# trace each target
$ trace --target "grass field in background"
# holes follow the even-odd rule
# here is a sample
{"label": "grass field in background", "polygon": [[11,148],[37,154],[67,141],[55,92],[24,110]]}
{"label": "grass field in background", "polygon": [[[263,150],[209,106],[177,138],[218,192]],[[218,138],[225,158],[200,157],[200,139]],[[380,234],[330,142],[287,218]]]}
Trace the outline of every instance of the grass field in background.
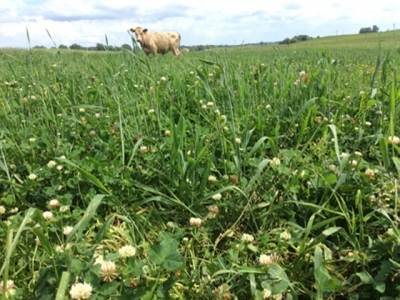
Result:
{"label": "grass field in background", "polygon": [[170,54],[148,59],[140,52],[90,52],[52,49],[44,50],[2,49],[0,54],[0,226],[2,299],[398,299],[400,294],[399,176],[400,172],[399,145],[400,77],[399,32],[321,38],[288,46],[248,47],[184,53],[179,61]]}

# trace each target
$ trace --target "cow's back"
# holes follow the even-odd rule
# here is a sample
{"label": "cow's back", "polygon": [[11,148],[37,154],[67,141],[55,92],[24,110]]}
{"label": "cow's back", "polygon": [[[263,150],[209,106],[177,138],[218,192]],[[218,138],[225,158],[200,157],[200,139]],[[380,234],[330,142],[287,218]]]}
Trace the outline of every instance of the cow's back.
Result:
{"label": "cow's back", "polygon": [[179,48],[180,44],[181,38],[180,34],[177,32],[156,32],[152,33],[152,38],[156,46],[159,53],[164,54],[175,49]]}
{"label": "cow's back", "polygon": [[135,29],[130,31],[136,33],[136,37],[140,44],[143,50],[147,55],[151,53],[156,55],[156,53],[165,54],[170,51],[174,53],[176,57],[180,56],[179,46],[180,48],[181,35],[177,32],[148,32],[146,28],[142,32],[140,26]]}

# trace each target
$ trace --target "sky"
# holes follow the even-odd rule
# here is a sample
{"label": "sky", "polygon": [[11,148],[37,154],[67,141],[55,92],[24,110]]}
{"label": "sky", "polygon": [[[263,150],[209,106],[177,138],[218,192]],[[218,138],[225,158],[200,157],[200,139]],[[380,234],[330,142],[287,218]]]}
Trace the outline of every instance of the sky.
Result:
{"label": "sky", "polygon": [[151,31],[179,31],[182,37],[181,45],[191,46],[196,45],[239,45],[243,43],[276,42],[298,35],[306,35],[317,37],[358,33],[361,28],[377,25],[381,32],[400,28],[400,0],[304,0],[300,1],[288,0],[271,1],[255,0],[236,1],[198,0],[194,1],[186,0],[80,0],[1,0],[0,11],[0,47],[25,48],[40,46],[50,47],[62,45],[70,46],[75,43],[85,47],[96,46],[97,43],[118,46],[125,44],[132,45],[131,37],[127,30],[140,26]]}

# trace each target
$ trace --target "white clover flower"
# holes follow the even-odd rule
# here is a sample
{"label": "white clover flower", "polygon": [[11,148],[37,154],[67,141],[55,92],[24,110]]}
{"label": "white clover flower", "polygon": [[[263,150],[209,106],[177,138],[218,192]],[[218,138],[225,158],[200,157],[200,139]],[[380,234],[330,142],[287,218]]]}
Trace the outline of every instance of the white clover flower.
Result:
{"label": "white clover flower", "polygon": [[[5,299],[13,298],[14,294],[15,296],[16,290],[12,287],[14,287],[14,283],[13,280],[7,280],[5,289]],[[0,285],[0,294],[2,294],[3,290],[3,280],[1,280]]]}
{"label": "white clover flower", "polygon": [[103,280],[104,281],[109,282],[113,280],[117,275],[117,268],[115,263],[111,261],[104,261],[101,263],[101,267],[99,272],[100,276]]}
{"label": "white clover flower", "polygon": [[328,166],[329,169],[333,171],[336,171],[337,169],[336,165],[332,164]]}
{"label": "white clover flower", "polygon": [[272,263],[278,263],[280,261],[280,257],[276,254],[266,255],[265,254],[261,254],[259,259],[261,267],[262,266],[268,266]]}
{"label": "white clover flower", "polygon": [[56,161],[52,160],[51,160],[47,163],[47,167],[50,168],[52,168],[56,166],[57,165]]}
{"label": "white clover flower", "polygon": [[69,292],[72,299],[76,299],[81,300],[87,299],[91,296],[92,292],[92,286],[89,284],[85,282],[83,283],[74,283],[71,288],[70,292]]}
{"label": "white clover flower", "polygon": [[291,235],[288,231],[284,231],[280,234],[280,238],[283,240],[289,240],[291,239]]}
{"label": "white clover flower", "polygon": [[270,165],[273,167],[277,166],[281,164],[281,162],[279,158],[274,157],[270,162]]}
{"label": "white clover flower", "polygon": [[85,109],[83,108],[79,108],[79,112],[84,113],[85,111]]}
{"label": "white clover flower", "polygon": [[29,138],[29,142],[33,143],[37,140],[35,138]]}
{"label": "white clover flower", "polygon": [[250,235],[252,234],[246,234],[245,232],[242,236],[241,240],[246,243],[250,243],[254,241],[254,236]]}
{"label": "white clover flower", "polygon": [[58,244],[55,248],[55,251],[58,253],[63,253],[64,251],[63,247],[59,245]]}
{"label": "white clover flower", "polygon": [[166,78],[165,77],[161,77],[160,80],[162,81],[166,81]]}
{"label": "white clover flower", "polygon": [[208,181],[212,182],[216,182],[217,180],[217,178],[215,176],[211,175],[209,175],[208,180]]}
{"label": "white clover flower", "polygon": [[269,255],[261,254],[259,260],[261,266],[267,266],[271,264],[272,262],[272,257]]}
{"label": "white clover flower", "polygon": [[32,173],[27,177],[31,180],[36,180],[37,179],[37,175],[33,173]]}
{"label": "white clover flower", "polygon": [[148,150],[147,146],[141,146],[139,151],[142,153],[147,153],[148,151]]}
{"label": "white clover flower", "polygon": [[66,226],[65,228],[64,226],[63,233],[65,236],[69,236],[71,233],[73,229],[73,227],[71,226]]}
{"label": "white clover flower", "polygon": [[362,153],[358,151],[355,151],[354,154],[361,157],[362,155]]}
{"label": "white clover flower", "polygon": [[371,122],[367,121],[365,123],[366,126],[371,126],[373,124]]}
{"label": "white clover flower", "polygon": [[6,210],[4,206],[0,206],[0,215],[3,214],[5,214]]}
{"label": "white clover flower", "polygon": [[51,201],[50,199],[49,205],[51,208],[55,208],[59,207],[60,204],[58,200],[56,199],[52,199]]}
{"label": "white clover flower", "polygon": [[210,206],[208,209],[209,213],[209,217],[211,218],[215,218],[219,212],[219,210],[218,206],[214,205]]}
{"label": "white clover flower", "polygon": [[100,118],[101,114],[99,113],[95,113],[94,117],[95,115],[95,118]]}
{"label": "white clover flower", "polygon": [[154,114],[155,112],[155,110],[153,109],[149,109],[148,112],[150,114]]}
{"label": "white clover flower", "polygon": [[170,136],[171,133],[170,130],[165,130],[165,134],[166,136]]}
{"label": "white clover flower", "polygon": [[364,91],[360,91],[360,95],[364,95],[366,93]]}
{"label": "white clover flower", "polygon": [[131,257],[135,255],[136,253],[136,248],[130,245],[126,245],[126,246],[121,247],[118,251],[121,256],[127,258],[127,257]]}
{"label": "white clover flower", "polygon": [[365,172],[365,175],[370,178],[372,178],[375,174],[374,170],[368,168]]}
{"label": "white clover flower", "polygon": [[283,298],[283,297],[282,293],[279,293],[274,295],[271,297],[275,300],[282,300]]}
{"label": "white clover flower", "polygon": [[214,102],[208,102],[207,105],[209,107],[213,107],[215,105]]}
{"label": "white clover flower", "polygon": [[200,227],[202,222],[203,221],[199,218],[195,218],[191,217],[190,220],[190,225],[193,226]]}
{"label": "white clover flower", "polygon": [[97,253],[94,254],[95,260],[95,261],[93,265],[102,264],[104,261],[104,256]]}
{"label": "white clover flower", "polygon": [[356,167],[358,164],[356,160],[352,160],[351,162],[351,166],[354,167]]}
{"label": "white clover flower", "polygon": [[241,139],[240,138],[236,138],[235,141],[238,145],[239,144],[241,143]]}
{"label": "white clover flower", "polygon": [[59,165],[55,168],[59,171],[61,171],[63,168],[63,166]]}
{"label": "white clover flower", "polygon": [[270,110],[271,109],[271,105],[269,104],[267,104],[266,107],[267,110]]}
{"label": "white clover flower", "polygon": [[65,205],[63,206],[61,206],[59,211],[62,213],[67,212],[69,210],[69,206]]}
{"label": "white clover flower", "polygon": [[212,199],[219,201],[217,200],[221,200],[222,196],[220,193],[218,193],[214,195],[213,194]]}
{"label": "white clover flower", "polygon": [[272,294],[271,290],[270,290],[266,288],[264,290],[263,288],[262,295],[263,299],[268,299]]}
{"label": "white clover flower", "polygon": [[19,209],[17,208],[19,207],[16,207],[12,209],[11,208],[10,213],[17,213]]}
{"label": "white clover flower", "polygon": [[49,211],[45,211],[44,213],[43,211],[43,215],[42,213],[44,219],[47,220],[51,220],[53,217],[53,213]]}
{"label": "white clover flower", "polygon": [[389,145],[393,144],[397,145],[400,144],[400,138],[397,136],[389,136],[388,139],[388,143]]}

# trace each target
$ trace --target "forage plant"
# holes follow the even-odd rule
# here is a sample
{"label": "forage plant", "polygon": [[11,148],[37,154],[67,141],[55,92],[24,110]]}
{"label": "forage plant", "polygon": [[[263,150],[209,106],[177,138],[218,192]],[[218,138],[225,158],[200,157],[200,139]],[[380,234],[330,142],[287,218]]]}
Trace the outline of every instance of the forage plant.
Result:
{"label": "forage plant", "polygon": [[[104,51],[0,49],[0,243],[0,298],[5,299],[349,299],[396,299],[400,296],[399,215],[399,98],[399,55],[391,43],[346,46],[336,37],[335,42],[322,38],[289,46],[240,47],[188,53],[178,61],[168,56],[148,59],[138,50]],[[329,43],[318,49],[320,40]]]}

